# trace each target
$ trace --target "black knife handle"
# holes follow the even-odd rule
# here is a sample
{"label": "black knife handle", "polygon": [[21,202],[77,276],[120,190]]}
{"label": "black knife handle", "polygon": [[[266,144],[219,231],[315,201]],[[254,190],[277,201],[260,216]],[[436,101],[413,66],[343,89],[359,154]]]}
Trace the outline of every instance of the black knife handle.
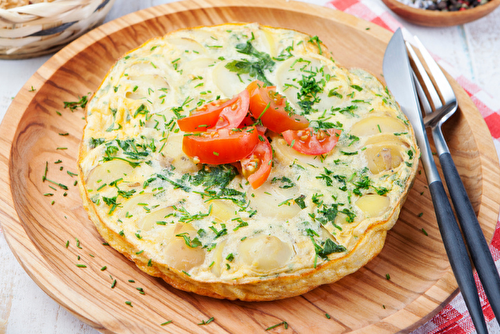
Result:
{"label": "black knife handle", "polygon": [[442,168],[450,195],[472,259],[489,301],[496,318],[500,321],[500,277],[491,254],[468,196],[451,156],[450,153],[444,153],[439,156]]}
{"label": "black knife handle", "polygon": [[473,275],[472,268],[464,242],[449,201],[441,181],[434,181],[429,186],[439,228],[448,257],[454,274],[478,334],[484,333],[488,333]]}

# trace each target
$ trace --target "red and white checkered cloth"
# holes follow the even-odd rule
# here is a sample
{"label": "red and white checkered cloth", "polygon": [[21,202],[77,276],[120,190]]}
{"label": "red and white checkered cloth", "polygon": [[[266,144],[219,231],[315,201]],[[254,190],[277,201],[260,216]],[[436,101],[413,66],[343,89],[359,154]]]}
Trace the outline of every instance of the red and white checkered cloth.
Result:
{"label": "red and white checkered cloth", "polygon": [[[465,77],[448,63],[436,57],[437,62],[461,85],[474,102],[485,121],[491,133],[497,152],[500,157],[500,101],[496,100],[482,89]],[[438,333],[459,334],[476,333],[461,293],[440,312],[428,322],[410,334]],[[403,26],[404,21],[400,19],[378,0],[333,0],[323,4],[327,7],[340,10],[378,25],[391,31]],[[480,282],[476,272],[475,277],[478,288],[481,303],[487,324],[490,333],[500,333],[500,329]],[[500,268],[500,221],[498,221],[490,248],[497,267]]]}

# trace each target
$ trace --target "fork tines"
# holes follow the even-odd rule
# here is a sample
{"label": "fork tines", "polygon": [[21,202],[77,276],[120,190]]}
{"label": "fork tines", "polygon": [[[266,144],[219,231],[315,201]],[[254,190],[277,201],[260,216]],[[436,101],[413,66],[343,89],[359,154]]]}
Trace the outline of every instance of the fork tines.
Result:
{"label": "fork tines", "polygon": [[[452,88],[444,74],[434,59],[416,36],[414,38],[421,54],[436,84],[435,86],[425,69],[423,64],[410,43],[406,40],[406,45],[415,66],[414,75],[417,92],[421,101],[423,110],[425,112],[424,119],[424,123],[433,127],[433,120],[444,122],[452,113],[448,116],[440,115],[437,117],[444,105],[448,105],[456,103],[456,98]],[[440,89],[441,97],[436,88],[436,86]],[[425,95],[424,87],[427,92]],[[416,77],[419,76],[421,80]],[[434,112],[437,114],[432,114]]]}

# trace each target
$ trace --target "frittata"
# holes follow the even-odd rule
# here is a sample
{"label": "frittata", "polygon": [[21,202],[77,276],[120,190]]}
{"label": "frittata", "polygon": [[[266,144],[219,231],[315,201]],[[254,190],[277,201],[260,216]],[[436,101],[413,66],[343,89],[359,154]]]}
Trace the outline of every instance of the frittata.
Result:
{"label": "frittata", "polygon": [[417,170],[419,152],[411,126],[390,93],[376,77],[362,69],[345,69],[337,63],[319,38],[291,30],[252,24],[229,24],[180,30],[150,40],[121,57],[110,70],[87,106],[86,122],[78,160],[81,196],[90,218],[106,241],[148,274],[162,278],[174,287],[213,297],[253,301],[274,300],[302,294],[322,284],[331,283],[359,269],[381,251],[388,231],[395,223]]}

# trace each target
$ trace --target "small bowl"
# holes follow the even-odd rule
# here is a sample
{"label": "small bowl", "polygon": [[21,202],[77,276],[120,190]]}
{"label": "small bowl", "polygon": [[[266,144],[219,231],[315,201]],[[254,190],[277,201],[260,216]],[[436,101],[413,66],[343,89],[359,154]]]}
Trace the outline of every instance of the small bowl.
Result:
{"label": "small bowl", "polygon": [[500,5],[500,0],[491,0],[485,4],[467,10],[451,12],[445,12],[422,9],[412,7],[404,4],[396,0],[382,0],[392,11],[404,19],[412,23],[425,26],[436,27],[441,27],[458,25],[470,22],[476,20],[485,16],[491,12]]}

